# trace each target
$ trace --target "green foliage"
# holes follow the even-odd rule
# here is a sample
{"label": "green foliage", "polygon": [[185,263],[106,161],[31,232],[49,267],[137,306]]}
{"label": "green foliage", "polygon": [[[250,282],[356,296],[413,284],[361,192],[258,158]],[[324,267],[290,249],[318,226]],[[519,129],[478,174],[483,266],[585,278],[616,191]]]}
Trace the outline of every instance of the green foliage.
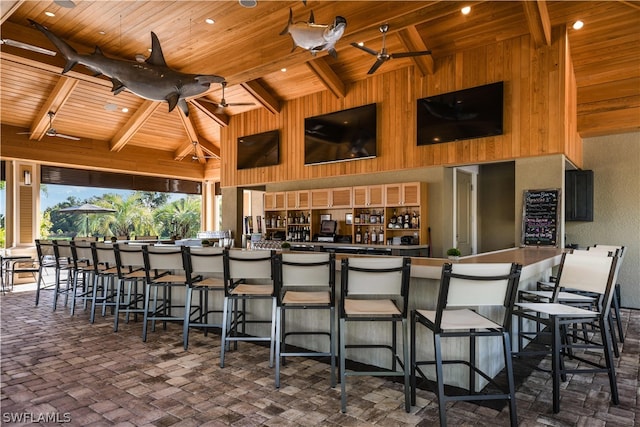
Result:
{"label": "green foliage", "polygon": [[456,248],[451,248],[447,250],[447,256],[460,256],[461,254],[461,252]]}
{"label": "green foliage", "polygon": [[[92,197],[86,200],[80,200],[75,197],[71,196],[65,201],[46,209],[43,215],[42,226],[40,232],[41,236],[72,237],[76,235],[84,235],[88,217],[88,235],[109,237],[114,236],[157,235],[164,239],[177,235],[185,238],[194,237],[200,229],[201,205],[200,197],[190,196],[167,204],[169,195],[165,193],[136,192],[125,198],[120,195],[111,193]],[[95,214],[74,214],[59,212],[63,208],[80,205],[85,203],[89,203],[116,210],[115,212]]]}

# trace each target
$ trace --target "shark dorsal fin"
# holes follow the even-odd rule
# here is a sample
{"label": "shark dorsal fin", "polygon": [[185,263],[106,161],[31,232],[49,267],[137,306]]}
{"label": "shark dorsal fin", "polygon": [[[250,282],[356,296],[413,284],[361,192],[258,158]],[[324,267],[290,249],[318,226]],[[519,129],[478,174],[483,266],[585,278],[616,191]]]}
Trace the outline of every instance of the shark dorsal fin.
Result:
{"label": "shark dorsal fin", "polygon": [[152,50],[151,55],[147,58],[146,62],[152,65],[161,66],[167,66],[164,58],[159,40],[155,33],[151,31],[152,45]]}
{"label": "shark dorsal fin", "polygon": [[176,92],[171,92],[166,98],[167,103],[168,101],[169,107],[169,112],[173,111],[173,110],[176,106],[178,104],[179,98],[179,94]]}
{"label": "shark dorsal fin", "polygon": [[313,24],[315,23],[315,19],[314,16],[313,11],[311,11],[309,20],[309,24]]}

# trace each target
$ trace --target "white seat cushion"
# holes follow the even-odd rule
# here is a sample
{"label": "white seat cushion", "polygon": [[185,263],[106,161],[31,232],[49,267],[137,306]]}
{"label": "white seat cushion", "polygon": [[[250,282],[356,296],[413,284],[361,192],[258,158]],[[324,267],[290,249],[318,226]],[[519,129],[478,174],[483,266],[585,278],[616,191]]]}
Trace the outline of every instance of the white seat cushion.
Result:
{"label": "white seat cushion", "polygon": [[550,315],[569,317],[596,317],[600,314],[597,312],[559,303],[516,303],[515,305],[524,309],[538,312]]}
{"label": "white seat cushion", "polygon": [[273,285],[260,285],[244,284],[240,284],[230,292],[234,295],[271,295],[273,292]]}
{"label": "white seat cushion", "polygon": [[330,304],[330,295],[328,291],[313,292],[309,291],[286,291],[282,301],[285,304],[299,304]]}
{"label": "white seat cushion", "polygon": [[344,303],[345,311],[348,315],[400,315],[401,313],[392,300],[360,300],[347,298]]}
{"label": "white seat cushion", "polygon": [[[481,329],[501,328],[500,325],[484,317],[469,309],[456,309],[454,310],[444,310],[442,315],[441,328],[445,330],[458,330]],[[436,311],[428,310],[418,310],[416,311],[434,323],[435,323]]]}

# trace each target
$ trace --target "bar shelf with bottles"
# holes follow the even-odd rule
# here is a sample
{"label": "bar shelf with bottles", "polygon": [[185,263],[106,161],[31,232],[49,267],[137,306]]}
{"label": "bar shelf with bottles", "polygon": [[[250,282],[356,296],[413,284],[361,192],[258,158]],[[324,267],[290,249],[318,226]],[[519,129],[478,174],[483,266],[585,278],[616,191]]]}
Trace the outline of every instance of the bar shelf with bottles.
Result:
{"label": "bar shelf with bottles", "polygon": [[287,232],[286,240],[292,242],[310,242],[312,238],[311,229],[311,211],[300,210],[298,211],[287,211],[287,220],[286,224]]}
{"label": "bar shelf with bottles", "polygon": [[420,244],[419,239],[421,227],[421,221],[420,206],[396,208],[386,208],[387,215],[386,234],[389,244],[392,244],[394,237],[403,237],[408,236],[412,238],[411,244]]}
{"label": "bar shelf with bottles", "polygon": [[276,234],[280,234],[285,235],[287,228],[286,211],[277,211],[265,212],[265,236],[267,240],[284,240],[284,237],[280,238],[277,238]]}

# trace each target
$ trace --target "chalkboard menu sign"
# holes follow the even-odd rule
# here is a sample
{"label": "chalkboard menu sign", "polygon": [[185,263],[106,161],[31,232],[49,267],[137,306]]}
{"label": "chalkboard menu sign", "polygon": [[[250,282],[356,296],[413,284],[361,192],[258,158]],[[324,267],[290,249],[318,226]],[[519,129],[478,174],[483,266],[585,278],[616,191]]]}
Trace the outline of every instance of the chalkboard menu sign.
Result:
{"label": "chalkboard menu sign", "polygon": [[523,209],[523,216],[522,239],[525,246],[531,245],[536,246],[558,246],[557,236],[559,220],[559,203],[560,189],[547,189],[545,190],[527,190],[524,192]]}

